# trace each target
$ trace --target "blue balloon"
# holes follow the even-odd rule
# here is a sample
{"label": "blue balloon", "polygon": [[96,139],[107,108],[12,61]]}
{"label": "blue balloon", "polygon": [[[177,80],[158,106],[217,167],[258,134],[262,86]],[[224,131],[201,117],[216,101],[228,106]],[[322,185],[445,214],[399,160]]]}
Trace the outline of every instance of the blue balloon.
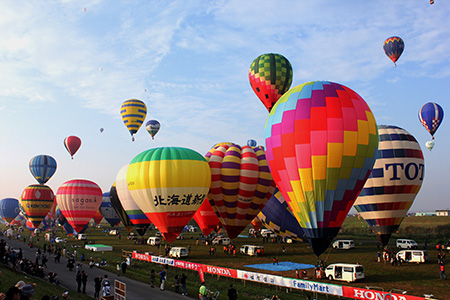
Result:
{"label": "blue balloon", "polygon": [[35,178],[40,184],[44,184],[52,177],[56,170],[57,166],[56,160],[52,157],[48,155],[39,155],[34,157],[30,160],[29,165],[30,171]]}
{"label": "blue balloon", "polygon": [[256,147],[257,145],[257,141],[253,139],[249,139],[247,142],[247,146],[252,147]]}
{"label": "blue balloon", "polygon": [[110,192],[105,192],[104,194],[103,192],[103,197],[101,205],[99,209],[99,210],[101,214],[104,218],[110,225],[112,227],[116,225],[120,222],[120,218],[115,209],[112,205],[110,197]]}
{"label": "blue balloon", "polygon": [[422,124],[425,128],[431,135],[434,140],[434,135],[436,131],[440,125],[442,121],[444,116],[444,112],[441,106],[437,103],[429,102],[422,106],[419,111],[419,119]]}
{"label": "blue balloon", "polygon": [[4,219],[4,221],[9,223],[15,219],[19,213],[20,211],[19,206],[19,202],[17,199],[13,198],[5,198],[0,200],[0,217]]}

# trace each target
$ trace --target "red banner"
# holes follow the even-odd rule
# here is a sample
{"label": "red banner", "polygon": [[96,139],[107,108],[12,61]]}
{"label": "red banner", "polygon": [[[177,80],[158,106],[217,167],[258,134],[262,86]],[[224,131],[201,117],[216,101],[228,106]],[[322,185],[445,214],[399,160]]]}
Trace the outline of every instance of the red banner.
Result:
{"label": "red banner", "polygon": [[135,259],[151,262],[152,261],[151,256],[152,255],[138,253],[134,252],[132,254],[132,258]]}
{"label": "red banner", "polygon": [[237,270],[235,269],[230,269],[221,267],[206,265],[202,265],[203,272],[212,274],[217,275],[230,277],[235,278],[237,278]]}
{"label": "red banner", "polygon": [[354,299],[369,300],[422,300],[425,298],[410,295],[393,293],[375,290],[356,288],[354,287],[342,286],[343,292],[343,296]]}
{"label": "red banner", "polygon": [[178,260],[175,260],[175,262],[174,266],[180,268],[192,270],[196,270],[197,271],[202,270],[202,264],[195,263],[182,261]]}

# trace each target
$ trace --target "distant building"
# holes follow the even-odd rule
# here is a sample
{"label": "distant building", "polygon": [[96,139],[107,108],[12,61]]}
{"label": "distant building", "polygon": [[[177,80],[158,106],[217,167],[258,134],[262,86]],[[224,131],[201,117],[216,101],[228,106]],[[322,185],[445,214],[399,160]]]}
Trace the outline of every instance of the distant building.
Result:
{"label": "distant building", "polygon": [[416,211],[415,216],[435,216],[438,214],[435,212],[417,212]]}
{"label": "distant building", "polygon": [[439,216],[449,216],[450,214],[450,210],[436,210],[436,215]]}

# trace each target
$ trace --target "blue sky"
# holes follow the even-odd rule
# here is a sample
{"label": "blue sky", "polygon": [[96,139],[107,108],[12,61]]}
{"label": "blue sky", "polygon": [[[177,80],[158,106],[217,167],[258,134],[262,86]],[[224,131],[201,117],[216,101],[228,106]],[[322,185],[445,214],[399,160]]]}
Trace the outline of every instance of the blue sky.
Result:
{"label": "blue sky", "polygon": [[[424,183],[410,211],[450,209],[450,197],[448,193],[450,161],[449,120],[444,120],[436,135],[436,146],[431,153],[423,146],[431,137],[418,121],[417,112],[428,101],[438,102],[446,110],[450,104],[450,1],[438,0],[431,6],[428,0],[400,1],[252,1],[108,1],[104,0],[82,1],[45,1],[1,0],[0,9],[0,198],[11,197],[18,198],[27,185],[36,183],[28,168],[29,159],[39,154],[49,154],[57,160],[58,169],[48,184],[55,192],[62,183],[70,179],[83,178],[97,182],[104,192],[109,190],[120,168],[142,151],[159,146],[180,146],[190,148],[204,154],[217,142],[232,141],[243,145],[250,137],[263,144],[264,128],[268,113],[250,87],[247,71],[253,59],[264,53],[280,53],[290,60],[294,73],[292,87],[311,80],[335,81],[351,88],[361,95],[372,109],[378,124],[397,125],[412,133],[420,143],[425,156],[426,173]],[[133,142],[120,117],[120,105],[129,98],[141,99],[147,104],[147,119],[158,119],[162,128],[153,141],[142,127]],[[402,37],[405,42],[405,50],[395,67],[385,55],[382,46],[385,39],[395,35]],[[63,144],[64,137],[77,134],[82,140],[82,146],[72,161]]]}

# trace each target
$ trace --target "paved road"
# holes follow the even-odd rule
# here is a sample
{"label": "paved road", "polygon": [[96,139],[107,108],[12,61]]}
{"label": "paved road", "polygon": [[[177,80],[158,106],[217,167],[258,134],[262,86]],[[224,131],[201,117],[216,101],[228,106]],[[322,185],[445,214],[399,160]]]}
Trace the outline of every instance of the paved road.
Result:
{"label": "paved road", "polygon": [[[188,297],[166,290],[162,291],[157,287],[153,288],[148,284],[122,276],[118,276],[114,273],[96,268],[91,269],[85,264],[83,264],[83,268],[89,276],[86,288],[86,293],[92,297],[94,294],[94,279],[97,275],[103,277],[106,273],[112,284],[116,278],[117,279],[126,283],[126,298],[132,300],[143,300],[154,299],[158,300],[167,299],[187,299]],[[61,257],[61,263],[54,263],[52,255],[47,263],[46,274],[53,271],[57,273],[60,281],[61,285],[66,287],[74,293],[77,291],[77,284],[75,278],[76,275],[75,270],[71,272],[66,267],[68,259]],[[36,247],[30,248],[22,241],[12,239],[10,240],[6,240],[8,245],[13,248],[22,248],[24,256],[34,261],[37,249]],[[156,282],[158,283],[159,279],[157,278]]]}

